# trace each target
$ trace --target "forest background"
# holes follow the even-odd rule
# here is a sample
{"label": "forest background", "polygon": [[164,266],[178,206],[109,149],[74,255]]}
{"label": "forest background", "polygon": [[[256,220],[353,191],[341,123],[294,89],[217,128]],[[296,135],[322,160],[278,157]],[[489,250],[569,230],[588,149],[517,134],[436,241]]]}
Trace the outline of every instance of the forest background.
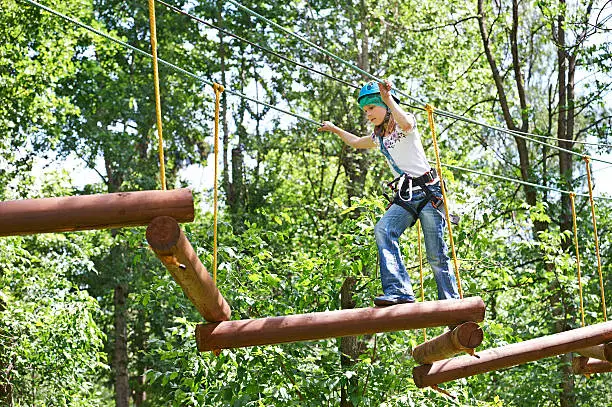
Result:
{"label": "forest background", "polygon": [[[609,376],[572,376],[570,354],[443,385],[456,399],[414,387],[410,350],[423,339],[421,330],[226,351],[219,356],[196,352],[193,330],[201,318],[147,246],[142,227],[113,230],[0,238],[0,404],[11,406],[151,406],[174,405],[239,406],[442,406],[610,406]],[[576,155],[477,125],[436,115],[443,163],[582,194],[589,193],[582,154],[609,159],[612,141],[610,1],[468,1],[321,0],[274,3],[248,0],[243,4],[376,76],[392,79],[397,88],[438,108],[504,128],[536,134]],[[221,105],[221,203],[219,288],[239,319],[368,306],[380,290],[373,227],[384,210],[380,182],[392,176],[380,154],[353,150],[332,135],[316,133],[316,126],[225,93]],[[154,189],[160,189],[151,59],[76,26],[24,1],[2,0],[0,7],[0,194],[2,200]],[[481,295],[487,305],[483,349],[580,327],[580,315],[569,195],[445,167],[452,209],[463,218],[454,232],[465,296]],[[175,1],[171,4],[252,42],[254,46],[192,20],[156,3],[159,57],[210,81],[319,121],[328,120],[361,136],[370,131],[355,101],[356,87],[368,78],[237,8],[231,1]],[[210,267],[213,245],[211,203],[209,166],[212,159],[213,91],[198,79],[160,65],[166,174],[169,188],[194,186],[198,209],[195,222],[182,226],[205,264]],[[147,1],[91,0],[45,0],[41,3],[150,53]],[[603,321],[589,197],[576,197],[586,324]],[[605,290],[612,291],[611,200],[595,199]],[[410,230],[401,242],[419,296],[417,230]],[[424,106],[412,104],[429,158],[434,159]],[[595,189],[601,195],[610,181],[601,175],[609,164],[596,162]],[[424,297],[434,301],[437,291],[429,268],[425,266]],[[323,72],[326,76],[293,65],[287,58]],[[442,332],[441,328],[428,330],[429,337]]]}

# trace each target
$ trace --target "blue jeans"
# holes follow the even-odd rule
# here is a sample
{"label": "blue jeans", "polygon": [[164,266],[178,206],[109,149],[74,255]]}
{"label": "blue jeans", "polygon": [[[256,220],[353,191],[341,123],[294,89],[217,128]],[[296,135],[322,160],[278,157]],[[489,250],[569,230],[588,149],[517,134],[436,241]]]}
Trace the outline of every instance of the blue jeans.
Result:
{"label": "blue jeans", "polygon": [[[413,215],[397,204],[393,204],[375,226],[374,230],[380,258],[380,273],[384,295],[392,298],[403,297],[414,297],[411,281],[410,277],[403,263],[399,243],[399,238],[406,228],[413,223]],[[429,201],[419,215],[423,231],[428,262],[433,270],[438,292],[438,299],[444,299],[459,298],[455,275],[450,270],[449,264],[448,249],[444,239],[444,234],[446,223],[444,212],[440,213]],[[412,201],[408,202],[414,209],[426,198],[423,190],[413,191]],[[440,183],[429,187],[435,196],[441,196]],[[445,211],[442,206],[441,211]]]}

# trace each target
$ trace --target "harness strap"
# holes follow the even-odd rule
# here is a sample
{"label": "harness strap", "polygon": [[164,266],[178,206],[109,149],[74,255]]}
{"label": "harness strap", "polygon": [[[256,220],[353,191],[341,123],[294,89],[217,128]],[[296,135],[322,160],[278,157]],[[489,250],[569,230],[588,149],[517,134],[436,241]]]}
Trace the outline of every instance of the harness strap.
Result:
{"label": "harness strap", "polygon": [[[439,208],[443,203],[442,199],[434,195],[426,183],[433,181],[438,176],[434,168],[421,176],[416,178],[410,176],[399,167],[389,152],[384,144],[383,136],[382,135],[383,131],[375,132],[378,138],[380,150],[394,170],[400,175],[387,185],[396,192],[393,201],[392,201],[384,194],[391,203],[396,203],[413,215],[413,221],[410,226],[411,227],[415,224],[423,208],[431,201],[433,208],[440,212]],[[413,182],[424,191],[426,198],[418,205],[416,209],[411,206],[408,202],[412,201]],[[406,200],[402,195],[402,190],[406,179],[408,183],[409,196]],[[390,113],[388,111],[385,119],[386,123],[389,119]]]}

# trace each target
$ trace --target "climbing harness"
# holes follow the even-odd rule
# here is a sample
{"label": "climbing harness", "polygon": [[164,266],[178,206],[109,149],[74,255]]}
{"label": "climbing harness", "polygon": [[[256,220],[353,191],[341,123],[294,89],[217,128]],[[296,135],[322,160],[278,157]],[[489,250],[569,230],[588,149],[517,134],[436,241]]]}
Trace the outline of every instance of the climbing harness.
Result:
{"label": "climbing harness", "polygon": [[[382,134],[385,132],[389,124],[395,124],[389,111],[388,111],[382,124],[376,127],[375,134],[378,139],[381,153],[384,155],[396,173],[401,174],[386,185],[395,193],[392,200],[384,191],[383,194],[389,202],[387,209],[394,203],[400,206],[410,213],[413,217],[410,227],[414,225],[424,207],[430,202],[435,210],[444,218],[445,216],[441,210],[444,205],[443,198],[434,194],[430,188],[438,178],[437,171],[432,168],[427,172],[419,177],[413,177],[401,170],[385,146]],[[413,191],[423,191],[425,195],[425,199],[420,202],[415,208],[412,204]],[[458,219],[455,214],[453,220]]]}

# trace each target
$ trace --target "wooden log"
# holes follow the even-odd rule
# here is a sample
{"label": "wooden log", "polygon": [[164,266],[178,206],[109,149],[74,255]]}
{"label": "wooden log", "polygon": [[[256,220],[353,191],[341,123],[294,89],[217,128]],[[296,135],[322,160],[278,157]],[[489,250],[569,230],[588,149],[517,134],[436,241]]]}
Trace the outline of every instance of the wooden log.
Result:
{"label": "wooden log", "polygon": [[131,226],[145,226],[157,216],[171,216],[181,222],[191,222],[194,218],[194,206],[192,192],[186,188],[177,190],[125,192],[104,194],[8,201],[0,203],[0,236],[21,235],[30,234],[124,227]]}
{"label": "wooden log", "polygon": [[426,364],[451,357],[462,352],[473,354],[473,350],[482,343],[483,337],[483,331],[477,323],[473,322],[466,322],[456,327],[451,331],[446,332],[434,338],[415,347],[412,353],[413,358],[420,364]]}
{"label": "wooden log", "polygon": [[593,358],[583,357],[577,357],[573,359],[572,365],[573,373],[578,374],[591,375],[589,374],[612,372],[612,363],[607,361]]}
{"label": "wooden log", "polygon": [[576,353],[578,353],[582,356],[589,358],[593,358],[607,361],[612,363],[612,342],[602,344],[590,347],[576,350]]}
{"label": "wooden log", "polygon": [[448,300],[396,305],[387,307],[342,310],[248,320],[231,321],[214,324],[199,324],[196,328],[196,338],[198,350],[204,351],[322,339],[327,338],[371,334],[378,332],[383,332],[460,324],[467,321],[483,321],[485,312],[485,304],[479,296],[458,300]]}
{"label": "wooden log", "polygon": [[180,228],[176,220],[170,217],[164,216],[153,219],[146,231],[146,238],[154,252],[162,262],[205,320],[212,322],[225,321],[229,320],[231,313],[230,307],[219,291],[206,269],[199,259],[190,243]]}
{"label": "wooden log", "polygon": [[610,341],[612,337],[612,322],[606,322],[538,338],[483,351],[477,353],[479,359],[469,356],[461,356],[456,358],[439,361],[430,364],[414,367],[413,372],[413,378],[417,387],[427,387],[457,379],[513,366],[549,357],[574,351],[583,348]]}

